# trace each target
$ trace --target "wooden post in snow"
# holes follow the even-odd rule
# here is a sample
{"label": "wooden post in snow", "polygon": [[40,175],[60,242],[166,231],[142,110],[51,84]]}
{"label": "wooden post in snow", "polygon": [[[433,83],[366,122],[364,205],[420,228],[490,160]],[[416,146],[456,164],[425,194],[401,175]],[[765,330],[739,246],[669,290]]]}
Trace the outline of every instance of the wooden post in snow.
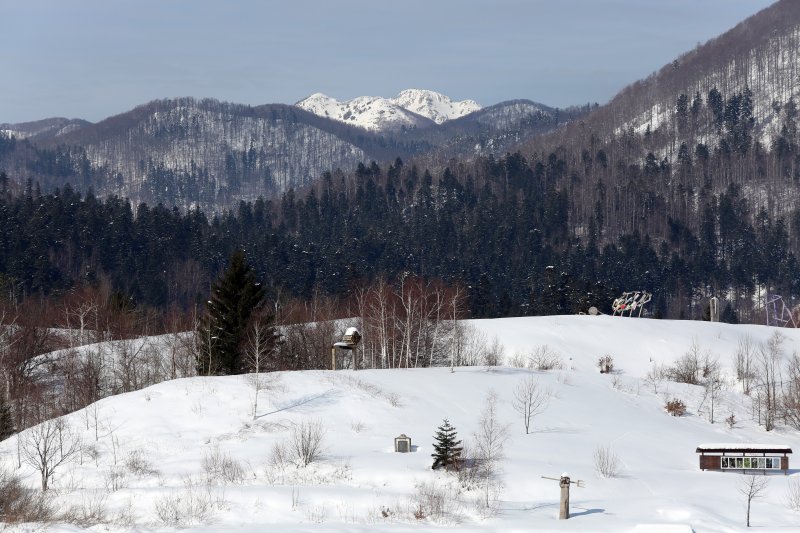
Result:
{"label": "wooden post in snow", "polygon": [[541,476],[544,479],[559,481],[560,492],[559,519],[569,519],[569,496],[570,484],[575,484],[582,489],[585,485],[583,480],[572,481],[567,473],[563,473],[560,478]]}

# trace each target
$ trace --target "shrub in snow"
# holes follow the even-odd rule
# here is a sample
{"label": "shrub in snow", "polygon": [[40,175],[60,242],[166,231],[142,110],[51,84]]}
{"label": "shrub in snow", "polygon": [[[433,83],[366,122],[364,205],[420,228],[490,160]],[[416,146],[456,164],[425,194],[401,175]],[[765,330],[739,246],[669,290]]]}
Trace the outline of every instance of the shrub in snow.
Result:
{"label": "shrub in snow", "polygon": [[686,406],[680,399],[674,399],[667,402],[665,406],[666,411],[673,416],[679,417],[685,415],[686,411]]}
{"label": "shrub in snow", "polygon": [[156,515],[161,522],[165,525],[178,527],[192,525],[206,525],[211,522],[213,511],[213,501],[209,489],[203,490],[191,480],[187,480],[183,491],[169,493],[157,499],[154,504]]}
{"label": "shrub in snow", "polygon": [[529,357],[529,367],[537,370],[546,371],[564,368],[563,362],[559,354],[550,349],[547,345],[541,345],[532,352]]}
{"label": "shrub in snow", "polygon": [[600,370],[600,373],[611,373],[614,368],[613,358],[609,355],[606,355],[598,359],[598,366]]}
{"label": "shrub in snow", "polygon": [[598,446],[594,452],[594,463],[595,469],[598,475],[604,478],[611,478],[619,476],[619,459],[610,446]]}
{"label": "shrub in snow", "polygon": [[501,364],[505,358],[505,349],[499,338],[496,335],[487,346],[484,356],[484,362],[485,366],[490,367],[496,366]]}
{"label": "shrub in snow", "polygon": [[48,522],[53,516],[53,511],[46,493],[36,492],[23,486],[18,476],[0,468],[0,524],[4,523],[8,524],[20,522]]}
{"label": "shrub in snow", "polygon": [[692,353],[687,353],[676,361],[674,365],[668,371],[670,379],[680,383],[695,384],[699,384],[700,360]]}
{"label": "shrub in snow", "polygon": [[115,466],[111,466],[104,476],[104,480],[106,489],[111,492],[115,492],[123,488],[127,488],[128,484],[125,473],[122,468]]}
{"label": "shrub in snow", "polygon": [[794,511],[800,511],[800,479],[793,477],[789,477],[785,498],[785,503],[788,508]]}
{"label": "shrub in snow", "polygon": [[107,497],[105,493],[96,493],[92,494],[91,492],[82,494],[82,501],[78,504],[70,505],[58,518],[57,520],[80,526],[82,528],[88,528],[100,524],[105,524],[109,522],[107,507],[106,502]]}
{"label": "shrub in snow", "polygon": [[324,439],[325,431],[322,423],[318,420],[313,420],[309,421],[304,421],[294,427],[285,448],[294,462],[300,467],[304,467],[319,459],[323,452],[324,448]]}
{"label": "shrub in snow", "polygon": [[144,454],[142,450],[137,450],[130,451],[125,460],[125,467],[134,475],[141,477],[159,474],[158,472],[149,460]]}
{"label": "shrub in snow", "polygon": [[245,475],[243,465],[228,454],[221,451],[216,446],[202,456],[202,466],[209,482],[216,481],[224,483],[242,483]]}
{"label": "shrub in snow", "polygon": [[519,368],[526,368],[528,365],[528,356],[520,353],[516,353],[510,357],[508,363],[509,366]]}
{"label": "shrub in snow", "polygon": [[418,520],[429,520],[440,523],[456,519],[459,513],[461,504],[459,488],[453,484],[434,480],[430,483],[421,482],[416,485],[410,503],[411,515]]}

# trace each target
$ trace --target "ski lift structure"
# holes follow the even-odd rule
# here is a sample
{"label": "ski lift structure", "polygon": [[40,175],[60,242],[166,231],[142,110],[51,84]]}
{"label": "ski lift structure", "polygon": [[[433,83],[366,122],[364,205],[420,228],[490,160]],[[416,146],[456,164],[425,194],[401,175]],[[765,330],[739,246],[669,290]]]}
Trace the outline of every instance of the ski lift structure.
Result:
{"label": "ski lift structure", "polygon": [[331,370],[337,370],[336,358],[337,348],[343,350],[352,351],[354,355],[353,360],[353,369],[355,370],[357,366],[355,359],[355,350],[361,339],[361,335],[357,328],[353,327],[348,327],[342,338],[342,340],[334,343],[331,348]]}
{"label": "ski lift structure", "polygon": [[709,301],[709,316],[711,322],[719,322],[720,320],[719,306],[719,302],[717,297],[712,297]]}
{"label": "ski lift structure", "polygon": [[773,294],[768,294],[765,303],[766,325],[780,327],[789,327],[796,328],[797,324],[792,310],[784,301],[781,295]]}
{"label": "ski lift structure", "polygon": [[641,317],[645,305],[651,301],[652,297],[651,293],[644,291],[633,291],[629,292],[625,292],[618,298],[613,301],[612,306],[612,316],[624,316],[627,311],[629,318],[638,310],[637,316]]}

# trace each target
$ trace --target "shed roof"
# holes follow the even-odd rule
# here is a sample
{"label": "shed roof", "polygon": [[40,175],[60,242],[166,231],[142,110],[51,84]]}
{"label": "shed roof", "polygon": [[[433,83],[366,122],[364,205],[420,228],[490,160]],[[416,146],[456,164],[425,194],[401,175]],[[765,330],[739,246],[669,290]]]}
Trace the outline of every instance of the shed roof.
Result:
{"label": "shed roof", "polygon": [[747,443],[714,443],[710,444],[702,444],[697,447],[696,453],[706,452],[713,453],[740,452],[738,453],[792,453],[792,448],[786,445]]}

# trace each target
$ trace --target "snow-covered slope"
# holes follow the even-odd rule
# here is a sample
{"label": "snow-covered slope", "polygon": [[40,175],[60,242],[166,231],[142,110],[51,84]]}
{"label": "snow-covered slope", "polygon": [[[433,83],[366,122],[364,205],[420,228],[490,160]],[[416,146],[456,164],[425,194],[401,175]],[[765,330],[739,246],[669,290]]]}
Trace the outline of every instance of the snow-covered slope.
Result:
{"label": "snow-covered slope", "polygon": [[408,110],[428,118],[439,124],[449,120],[461,117],[481,109],[480,105],[473,100],[452,101],[448,96],[430,90],[414,89],[409,89],[400,92],[395,98],[391,99],[392,102]]}
{"label": "snow-covered slope", "polygon": [[[100,506],[119,529],[162,530],[165,525],[183,525],[207,531],[373,531],[377,529],[400,531],[442,530],[463,531],[651,531],[640,524],[662,523],[661,531],[717,532],[743,530],[745,505],[737,488],[740,474],[699,471],[695,447],[708,442],[746,442],[800,446],[800,433],[782,426],[770,433],[758,426],[748,398],[738,392],[731,361],[740,340],[747,337],[758,347],[779,330],[767,327],[585,316],[561,316],[469,321],[488,338],[497,337],[505,347],[507,360],[522,359],[546,346],[560,358],[562,368],[546,372],[511,367],[372,370],[284,372],[266,375],[254,419],[252,376],[180,379],[104,400],[64,419],[84,441],[82,460],[60,468],[53,484],[59,505]],[[491,508],[480,505],[484,491],[447,473],[430,471],[433,433],[447,417],[466,443],[480,427],[479,418],[491,390],[498,395],[497,418],[509,428],[497,476],[499,492],[490,494]],[[701,387],[644,380],[653,367],[671,364],[694,346],[720,359],[726,389],[717,404],[717,424],[708,423],[708,402]],[[772,475],[763,498],[753,501],[751,523],[765,531],[790,530],[800,521],[800,515],[786,507],[784,497],[797,476],[795,469],[790,476]],[[313,420],[323,425],[325,449],[321,459],[304,468],[278,464],[272,450],[290,437],[293,427]],[[512,403],[516,384],[531,374],[553,394],[546,412],[534,418],[531,434],[526,434]],[[559,486],[541,476],[558,476],[564,471],[587,484],[571,491],[571,520],[557,521]],[[605,445],[619,458],[619,476],[606,479],[595,474],[593,453]],[[781,330],[783,358],[800,349],[800,330]],[[16,468],[17,440],[12,438],[0,443],[0,463]],[[688,407],[688,415],[677,419],[664,412],[665,399],[681,398]],[[403,432],[411,438],[412,454],[393,453],[393,439]],[[607,376],[597,372],[597,358],[611,354],[618,372]],[[32,488],[38,483],[38,474],[25,464],[20,471]],[[732,429],[721,421],[733,412],[737,423]],[[215,465],[227,464],[228,479]]]}
{"label": "snow-covered slope", "polygon": [[342,102],[321,93],[314,94],[296,104],[300,108],[318,115],[370,130],[377,131],[395,130],[405,127],[424,127],[433,123],[440,124],[448,120],[460,117],[480,109],[479,105],[471,100],[455,102],[445,95],[433,91],[413,89],[409,89],[392,98],[365,96]]}
{"label": "snow-covered slope", "polygon": [[[791,101],[796,102],[800,96],[800,86],[797,82],[800,59],[800,3],[793,0],[780,0],[744,21],[724,34],[686,53],[647,78],[628,86],[615,97],[598,120],[615,127],[616,134],[632,130],[640,134],[660,128],[676,129],[677,100],[683,93],[691,107],[697,96],[700,104],[707,101],[710,91],[715,88],[728,100],[747,91],[751,92],[752,127],[754,139],[768,147],[779,136],[787,114],[780,109]],[[681,138],[677,143],[667,135],[665,143],[675,147],[658,155],[673,157],[682,141],[687,140],[691,146],[699,142],[714,145],[720,127],[708,129],[692,127],[690,139]],[[679,135],[686,137],[686,133],[682,130]],[[734,106],[726,111],[729,115]]]}

